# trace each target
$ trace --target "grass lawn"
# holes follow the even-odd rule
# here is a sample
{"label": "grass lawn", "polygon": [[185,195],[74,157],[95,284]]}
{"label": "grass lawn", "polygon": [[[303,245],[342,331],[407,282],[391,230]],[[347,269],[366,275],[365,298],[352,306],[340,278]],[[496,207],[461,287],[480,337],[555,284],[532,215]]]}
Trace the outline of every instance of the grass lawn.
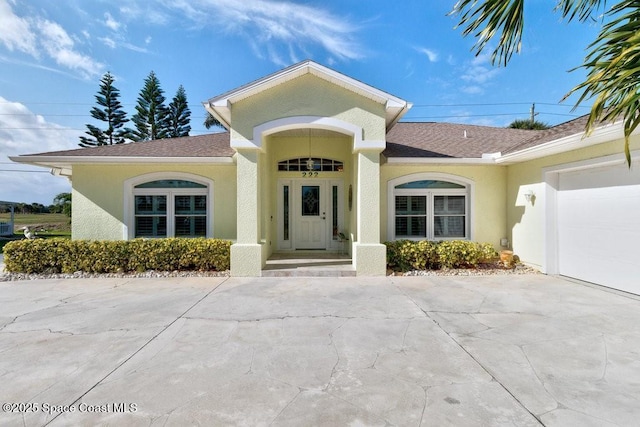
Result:
{"label": "grass lawn", "polygon": [[[14,234],[13,238],[0,238],[0,251],[9,240],[25,238],[21,228],[27,226],[40,237],[47,238],[58,237],[67,238],[71,238],[71,229],[70,218],[63,214],[14,214]],[[10,214],[1,213],[0,216],[0,222],[8,222],[10,219]]]}

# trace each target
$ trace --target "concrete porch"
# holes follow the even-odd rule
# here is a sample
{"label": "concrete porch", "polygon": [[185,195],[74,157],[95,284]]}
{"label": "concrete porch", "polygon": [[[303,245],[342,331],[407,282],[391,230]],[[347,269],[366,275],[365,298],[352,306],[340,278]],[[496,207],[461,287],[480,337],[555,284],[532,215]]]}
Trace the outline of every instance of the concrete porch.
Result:
{"label": "concrete porch", "polygon": [[317,251],[309,251],[297,252],[289,252],[275,253],[267,260],[266,265],[262,271],[262,277],[352,277],[357,274],[353,266],[351,257],[347,254],[341,254],[333,252]]}

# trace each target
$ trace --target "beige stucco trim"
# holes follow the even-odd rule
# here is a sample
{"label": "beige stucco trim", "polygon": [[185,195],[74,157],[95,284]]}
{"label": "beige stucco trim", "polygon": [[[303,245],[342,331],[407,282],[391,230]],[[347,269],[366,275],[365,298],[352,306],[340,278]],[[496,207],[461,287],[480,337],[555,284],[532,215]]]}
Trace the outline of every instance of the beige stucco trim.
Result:
{"label": "beige stucco trim", "polygon": [[143,162],[158,163],[205,163],[228,164],[234,163],[233,157],[151,157],[99,156],[44,156],[33,155],[29,156],[13,156],[8,158],[13,161],[19,163],[36,164],[36,163],[45,165],[45,163],[58,164],[66,164],[81,163],[85,164],[92,163],[139,163]]}
{"label": "beige stucco trim", "polygon": [[106,156],[102,157],[88,156],[51,156],[29,155],[27,156],[10,156],[9,159],[15,162],[50,168],[53,175],[60,176],[64,176],[71,179],[74,164],[133,164],[147,163],[188,164],[204,164],[227,165],[233,166],[235,163],[235,157],[128,157]]}
{"label": "beige stucco trim", "polygon": [[386,140],[367,140],[363,139],[363,128],[359,126],[332,117],[312,116],[294,116],[269,121],[254,127],[252,140],[246,140],[239,138],[231,139],[231,147],[235,149],[254,149],[263,150],[263,140],[270,135],[280,132],[291,130],[308,129],[319,129],[328,130],[343,134],[353,138],[353,152],[364,150],[377,150],[382,151],[386,146]]}
{"label": "beige stucco trim", "polygon": [[353,138],[353,144],[354,150],[375,148],[384,149],[385,141],[363,141],[363,129],[359,126],[332,117],[310,116],[294,116],[269,121],[261,124],[253,128],[253,139],[249,141],[239,138],[235,139],[231,139],[231,147],[235,149],[254,149],[261,150],[263,147],[262,141],[268,136],[280,132],[289,130],[306,129],[322,129],[337,132]]}
{"label": "beige stucco trim", "polygon": [[408,157],[385,157],[385,164],[402,166],[407,165],[470,165],[491,165],[496,164],[495,158],[434,158],[426,157],[422,158]]}

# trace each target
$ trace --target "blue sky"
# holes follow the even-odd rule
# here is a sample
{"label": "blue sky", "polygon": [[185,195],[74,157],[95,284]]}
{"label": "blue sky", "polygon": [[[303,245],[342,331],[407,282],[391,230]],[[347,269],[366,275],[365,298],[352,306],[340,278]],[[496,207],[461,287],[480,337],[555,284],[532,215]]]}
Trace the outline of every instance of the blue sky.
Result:
{"label": "blue sky", "polygon": [[506,68],[492,67],[488,54],[476,57],[471,50],[475,40],[462,37],[454,17],[446,16],[456,1],[311,0],[305,1],[240,0],[130,0],[117,2],[97,0],[0,0],[0,200],[49,203],[57,193],[71,190],[67,179],[50,176],[45,170],[10,163],[6,156],[77,148],[78,138],[93,121],[89,114],[102,75],[109,70],[114,76],[127,114],[133,114],[136,99],[150,70],[156,72],[169,103],[181,83],[185,87],[192,113],[192,135],[208,132],[201,126],[205,113],[200,102],[307,58],[414,103],[403,121],[433,121],[503,126],[518,118],[527,118],[532,103],[536,103],[537,119],[554,125],[588,112],[588,105],[571,113],[572,102],[558,103],[566,92],[584,79],[584,71],[568,72],[583,61],[586,46],[596,38],[600,24],[565,23],[553,9],[555,3],[547,0],[527,0],[526,25],[521,54],[514,57]]}

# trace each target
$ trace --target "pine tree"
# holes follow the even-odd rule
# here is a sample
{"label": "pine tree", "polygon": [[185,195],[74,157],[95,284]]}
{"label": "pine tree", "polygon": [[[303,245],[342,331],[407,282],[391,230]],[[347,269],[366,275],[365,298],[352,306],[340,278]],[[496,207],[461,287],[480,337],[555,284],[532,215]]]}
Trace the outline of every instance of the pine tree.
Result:
{"label": "pine tree", "polygon": [[190,117],[191,113],[188,107],[188,105],[186,93],[182,85],[180,85],[172,101],[169,105],[169,126],[168,137],[179,137],[188,136],[191,129],[190,122]]}
{"label": "pine tree", "polygon": [[122,105],[118,99],[120,95],[118,90],[113,84],[114,78],[108,71],[101,79],[99,92],[95,97],[97,104],[103,108],[93,107],[90,113],[93,118],[107,123],[107,129],[103,130],[96,126],[87,123],[88,131],[85,133],[91,137],[80,136],[80,141],[79,145],[82,147],[93,147],[103,145],[121,144],[125,142],[126,130],[122,128],[128,120],[124,111]]}
{"label": "pine tree", "polygon": [[168,120],[169,112],[164,103],[165,101],[164,92],[161,88],[160,83],[154,72],[152,70],[149,75],[145,80],[143,89],[140,91],[136,107],[136,114],[132,117],[132,121],[135,125],[135,129],[129,130],[131,139],[136,142],[167,138],[169,125]]}

